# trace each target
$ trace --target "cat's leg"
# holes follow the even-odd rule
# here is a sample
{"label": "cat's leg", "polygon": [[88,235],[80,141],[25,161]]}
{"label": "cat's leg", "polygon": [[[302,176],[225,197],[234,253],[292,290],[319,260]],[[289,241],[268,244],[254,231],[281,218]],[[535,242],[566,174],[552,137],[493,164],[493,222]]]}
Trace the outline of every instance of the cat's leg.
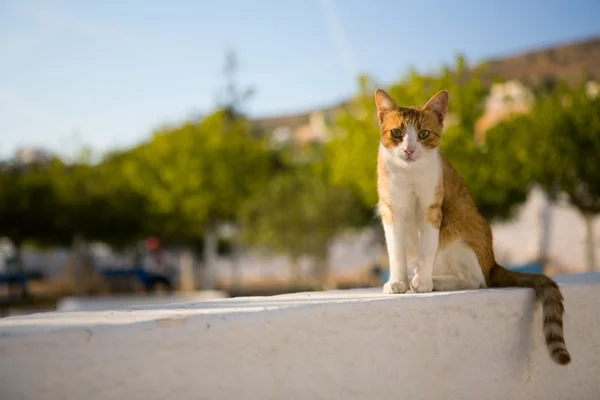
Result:
{"label": "cat's leg", "polygon": [[410,287],[413,291],[420,293],[433,291],[433,282],[432,278],[434,265],[439,245],[439,236],[442,217],[443,185],[441,172],[440,168],[440,174],[437,179],[435,186],[422,186],[420,191],[419,212],[421,223],[419,253],[419,262],[414,270],[414,275],[410,283]]}
{"label": "cat's leg", "polygon": [[399,218],[395,218],[384,221],[383,225],[388,253],[389,261],[390,274],[388,282],[384,286],[382,291],[386,294],[396,294],[405,293],[408,288],[408,276],[406,250],[406,237],[404,221]]}
{"label": "cat's leg", "polygon": [[430,292],[433,290],[433,267],[435,260],[438,247],[439,235],[439,229],[429,223],[425,223],[421,231],[419,251],[419,260],[414,265],[414,275],[410,283],[410,289],[417,293]]}

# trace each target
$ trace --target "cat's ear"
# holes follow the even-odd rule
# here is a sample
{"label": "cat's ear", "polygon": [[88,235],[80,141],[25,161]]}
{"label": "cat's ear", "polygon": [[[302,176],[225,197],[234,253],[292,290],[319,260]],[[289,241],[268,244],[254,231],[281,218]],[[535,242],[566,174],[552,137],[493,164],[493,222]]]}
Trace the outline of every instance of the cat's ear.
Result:
{"label": "cat's ear", "polygon": [[377,107],[378,114],[380,118],[383,113],[397,109],[397,106],[393,100],[386,92],[381,89],[377,89],[375,96],[375,99]]}
{"label": "cat's ear", "polygon": [[444,120],[446,116],[448,106],[449,98],[448,92],[445,90],[441,90],[430,99],[423,107],[424,111],[425,110],[433,111],[437,116],[440,124],[443,125]]}

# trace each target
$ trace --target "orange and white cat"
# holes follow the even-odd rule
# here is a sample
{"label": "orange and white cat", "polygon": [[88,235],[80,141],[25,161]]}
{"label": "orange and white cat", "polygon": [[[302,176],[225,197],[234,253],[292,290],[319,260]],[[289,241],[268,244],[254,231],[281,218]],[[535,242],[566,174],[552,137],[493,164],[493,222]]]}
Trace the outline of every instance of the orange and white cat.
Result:
{"label": "orange and white cat", "polygon": [[[390,277],[382,290],[387,294],[405,293],[409,288],[416,292],[463,290],[490,287],[529,287],[534,289],[543,306],[544,332],[549,353],[557,364],[567,365],[571,358],[564,341],[563,324],[563,297],[556,283],[545,275],[520,273],[506,269],[497,264],[494,257],[490,226],[478,211],[472,196],[454,168],[438,150],[449,101],[447,91],[440,91],[422,107],[398,106],[384,90],[377,90],[375,97],[380,129],[380,142],[378,158],[378,210],[383,224],[389,257]],[[408,268],[409,262],[414,272],[412,279],[408,281]]]}

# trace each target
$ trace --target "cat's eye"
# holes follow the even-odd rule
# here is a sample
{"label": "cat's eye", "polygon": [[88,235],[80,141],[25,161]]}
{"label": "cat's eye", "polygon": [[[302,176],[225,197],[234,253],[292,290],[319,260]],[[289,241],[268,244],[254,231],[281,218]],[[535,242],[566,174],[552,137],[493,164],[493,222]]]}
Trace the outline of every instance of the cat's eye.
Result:
{"label": "cat's eye", "polygon": [[402,131],[398,129],[392,129],[391,132],[392,137],[396,138],[397,139],[401,139],[402,137]]}
{"label": "cat's eye", "polygon": [[430,134],[430,131],[426,130],[421,130],[418,134],[418,138],[424,140],[422,139],[426,139]]}

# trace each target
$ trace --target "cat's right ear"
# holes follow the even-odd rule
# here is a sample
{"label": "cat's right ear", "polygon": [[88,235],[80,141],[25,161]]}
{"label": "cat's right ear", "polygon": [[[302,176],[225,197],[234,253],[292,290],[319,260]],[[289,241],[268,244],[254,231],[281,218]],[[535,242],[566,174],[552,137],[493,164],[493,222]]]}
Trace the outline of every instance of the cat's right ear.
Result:
{"label": "cat's right ear", "polygon": [[376,102],[378,115],[380,119],[384,113],[397,109],[397,106],[393,100],[386,92],[381,89],[377,89],[375,96],[375,100]]}

